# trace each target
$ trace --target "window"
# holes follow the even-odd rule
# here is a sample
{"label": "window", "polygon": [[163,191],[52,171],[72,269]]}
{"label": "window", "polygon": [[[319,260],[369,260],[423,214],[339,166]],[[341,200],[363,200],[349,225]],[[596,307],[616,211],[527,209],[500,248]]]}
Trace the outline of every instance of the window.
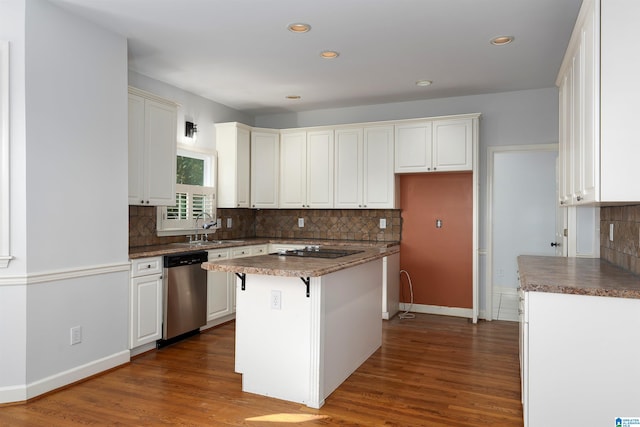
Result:
{"label": "window", "polygon": [[212,184],[216,173],[213,168],[215,157],[208,154],[179,149],[176,158],[177,165],[176,170],[176,205],[158,208],[157,223],[158,236],[181,235],[190,234],[196,232],[196,220],[198,220],[198,228],[205,223],[215,222],[216,217],[215,188]]}

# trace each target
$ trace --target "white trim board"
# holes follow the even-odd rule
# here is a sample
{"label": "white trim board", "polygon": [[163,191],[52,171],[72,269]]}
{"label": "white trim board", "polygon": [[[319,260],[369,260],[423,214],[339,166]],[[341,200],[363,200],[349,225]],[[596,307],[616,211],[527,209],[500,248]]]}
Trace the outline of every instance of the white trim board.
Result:
{"label": "white trim board", "polygon": [[430,305],[418,304],[400,303],[400,312],[405,312],[408,308],[410,312],[430,314],[453,316],[473,319],[473,309],[471,308],[450,307]]}
{"label": "white trim board", "polygon": [[22,276],[16,276],[0,277],[0,286],[30,285],[31,284],[43,283],[89,276],[107,274],[117,272],[130,271],[130,262],[125,263],[121,263],[84,267],[67,270],[44,272],[29,274]]}
{"label": "white trim board", "polygon": [[14,386],[0,388],[0,403],[6,403],[19,402],[27,400],[68,385],[105,371],[130,362],[130,354],[128,349],[109,356],[90,362],[39,380],[29,384]]}

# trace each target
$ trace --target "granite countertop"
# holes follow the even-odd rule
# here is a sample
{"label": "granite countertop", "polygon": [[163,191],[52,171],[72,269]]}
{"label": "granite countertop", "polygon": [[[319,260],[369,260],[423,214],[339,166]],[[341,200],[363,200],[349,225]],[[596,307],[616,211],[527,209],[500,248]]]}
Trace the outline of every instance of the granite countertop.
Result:
{"label": "granite countertop", "polygon": [[[316,277],[369,262],[392,254],[399,253],[400,249],[398,245],[387,247],[359,247],[364,252],[333,259],[288,256],[264,255],[202,263],[202,268],[209,270],[216,271],[291,277]],[[322,246],[327,249],[331,246]]]}
{"label": "granite countertop", "polygon": [[640,298],[640,277],[601,259],[556,257],[544,256],[518,256],[518,264],[521,288],[526,291],[557,293],[628,298]]}
{"label": "granite countertop", "polygon": [[141,246],[129,248],[129,259],[135,259],[139,258],[161,256],[173,254],[206,250],[211,250],[235,247],[275,243],[284,244],[315,245],[341,247],[350,246],[348,247],[381,248],[385,248],[399,245],[398,241],[388,242],[381,242],[338,240],[306,239],[287,239],[265,238],[247,238],[245,239],[236,239],[212,241],[208,244],[198,245],[191,245],[187,243],[175,243],[160,245]]}

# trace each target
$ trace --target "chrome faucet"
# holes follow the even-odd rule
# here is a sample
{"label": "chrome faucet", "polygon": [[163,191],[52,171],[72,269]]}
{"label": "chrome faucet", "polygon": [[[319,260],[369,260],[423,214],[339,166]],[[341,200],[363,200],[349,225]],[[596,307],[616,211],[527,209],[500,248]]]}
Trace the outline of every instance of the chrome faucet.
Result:
{"label": "chrome faucet", "polygon": [[[199,213],[196,217],[195,222],[195,241],[198,241],[198,220],[202,217],[208,216],[211,221],[207,223],[205,221],[201,227],[205,230],[213,228],[214,232],[217,230],[216,224],[211,215],[207,212],[204,212],[204,211]],[[207,235],[203,230],[203,235],[206,242],[207,236]]]}

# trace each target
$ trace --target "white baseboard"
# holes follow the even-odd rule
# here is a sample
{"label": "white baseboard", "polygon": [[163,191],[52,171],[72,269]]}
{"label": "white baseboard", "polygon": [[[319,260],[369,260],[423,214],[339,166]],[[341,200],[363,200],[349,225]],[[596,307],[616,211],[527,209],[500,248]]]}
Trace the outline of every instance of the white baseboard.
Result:
{"label": "white baseboard", "polygon": [[[129,362],[130,360],[130,353],[128,349],[124,351],[105,357],[51,376],[37,381],[27,385],[26,390],[26,398],[29,399],[81,380],[91,376]],[[3,397],[0,397],[0,401],[4,401]]]}
{"label": "white baseboard", "polygon": [[130,349],[130,356],[133,357],[151,350],[156,349],[157,345],[155,341],[150,343],[149,343]]}
{"label": "white baseboard", "polygon": [[429,305],[417,304],[400,303],[400,311],[405,311],[409,308],[411,312],[431,314],[445,315],[458,317],[473,318],[473,310],[469,308],[450,307]]}

